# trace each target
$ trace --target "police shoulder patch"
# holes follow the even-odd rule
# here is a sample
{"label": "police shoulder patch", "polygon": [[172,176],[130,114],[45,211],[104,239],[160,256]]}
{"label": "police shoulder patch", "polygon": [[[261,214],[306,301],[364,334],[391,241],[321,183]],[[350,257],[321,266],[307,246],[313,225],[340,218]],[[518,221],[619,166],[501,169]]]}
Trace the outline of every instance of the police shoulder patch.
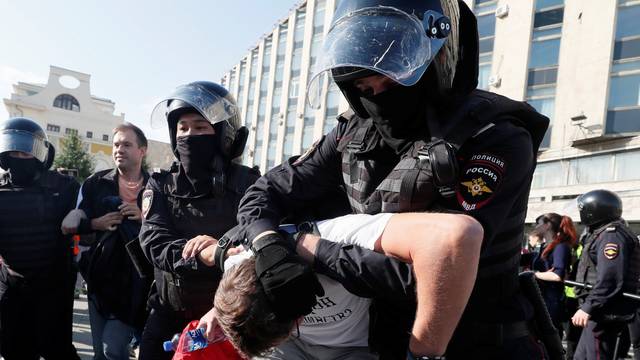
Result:
{"label": "police shoulder patch", "polygon": [[145,189],[143,193],[142,198],[142,206],[141,213],[142,211],[142,215],[146,220],[149,211],[151,207],[154,195],[153,190],[149,189]]}
{"label": "police shoulder patch", "polygon": [[604,247],[603,252],[606,258],[610,260],[614,259],[618,256],[619,250],[618,244],[614,243],[606,243]]}
{"label": "police shoulder patch", "polygon": [[501,185],[504,176],[506,164],[502,158],[488,153],[473,154],[466,162],[462,169],[459,182],[456,188],[456,195],[459,205],[466,211],[470,211],[479,209],[489,203]]}
{"label": "police shoulder patch", "polygon": [[323,137],[317,140],[301,155],[291,164],[294,166],[298,166],[302,164],[306,159],[310,157],[313,153],[319,146],[324,138],[324,135]]}

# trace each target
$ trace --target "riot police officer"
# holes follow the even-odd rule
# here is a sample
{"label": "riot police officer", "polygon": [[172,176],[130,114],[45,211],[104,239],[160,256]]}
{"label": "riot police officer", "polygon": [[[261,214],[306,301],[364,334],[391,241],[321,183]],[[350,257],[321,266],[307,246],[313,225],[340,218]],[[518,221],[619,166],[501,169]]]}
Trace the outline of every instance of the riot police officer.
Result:
{"label": "riot police officer", "polygon": [[593,190],[578,197],[578,207],[582,224],[587,226],[587,233],[575,280],[594,286],[591,290],[580,289],[576,292],[580,302],[580,307],[572,317],[573,325],[584,327],[573,359],[613,359],[620,333],[626,331],[627,323],[633,319],[637,306],[634,301],[623,297],[622,292],[636,293],[639,284],[640,266],[640,245],[636,236],[626,225],[622,219],[622,201],[614,192],[606,190]]}
{"label": "riot police officer", "polygon": [[164,124],[168,125],[172,149],[178,161],[171,170],[152,174],[142,197],[142,226],[140,234],[141,245],[146,256],[153,264],[155,283],[150,300],[151,310],[142,337],[140,359],[170,359],[172,354],[163,352],[162,343],[183,329],[189,321],[198,319],[210,309],[221,274],[213,265],[213,251],[218,238],[235,225],[238,204],[245,191],[259,175],[257,171],[235,163],[245,147],[248,130],[241,126],[235,102],[226,89],[212,82],[199,81],[178,87],[173,93],[155,107],[151,117],[152,125]]}
{"label": "riot police officer", "polygon": [[[529,331],[528,320],[532,318],[532,307],[519,291],[518,268],[528,196],[537,151],[549,121],[528,105],[476,89],[478,69],[477,27],[474,15],[461,0],[357,0],[340,2],[336,10],[331,28],[325,39],[318,73],[311,82],[308,95],[313,103],[324,78],[332,77],[350,104],[350,110],[338,117],[339,124],[301,157],[290,160],[261,178],[247,193],[238,211],[239,223],[244,226],[247,239],[254,242],[274,230],[282,217],[315,203],[322,203],[328,189],[344,188],[353,212],[366,213],[423,211],[435,208],[462,211],[478,220],[484,227],[484,244],[475,288],[446,353],[449,359],[516,359],[541,358],[543,350]],[[391,331],[405,309],[397,309],[393,316],[384,316],[394,308],[393,304],[377,305],[376,326],[370,341],[383,357],[402,358],[407,348],[406,329]],[[359,258],[344,258],[339,260],[357,265]],[[439,356],[434,353],[414,355]]]}
{"label": "riot police officer", "polygon": [[72,260],[71,241],[61,233],[60,226],[65,215],[74,208],[79,184],[71,177],[48,170],[54,159],[55,151],[42,128],[33,120],[25,118],[13,118],[0,124],[0,167],[8,172],[0,174],[0,248],[4,265],[10,267],[8,286],[1,303],[2,323],[2,355],[6,360],[17,359],[72,359],[79,358],[72,344],[72,315],[73,303]]}

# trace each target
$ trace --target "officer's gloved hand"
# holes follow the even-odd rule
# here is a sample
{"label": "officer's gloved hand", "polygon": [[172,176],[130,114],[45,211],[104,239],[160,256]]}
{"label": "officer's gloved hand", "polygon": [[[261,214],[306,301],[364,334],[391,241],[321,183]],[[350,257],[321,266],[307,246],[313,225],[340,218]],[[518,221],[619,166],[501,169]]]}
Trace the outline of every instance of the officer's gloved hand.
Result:
{"label": "officer's gloved hand", "polygon": [[261,237],[253,242],[251,246],[255,256],[256,264],[256,272],[267,298],[273,307],[276,314],[284,319],[296,319],[311,312],[313,307],[316,303],[316,295],[320,296],[324,295],[324,291],[316,275],[311,268],[302,258],[295,253],[295,243],[287,240],[279,233],[272,233]]}

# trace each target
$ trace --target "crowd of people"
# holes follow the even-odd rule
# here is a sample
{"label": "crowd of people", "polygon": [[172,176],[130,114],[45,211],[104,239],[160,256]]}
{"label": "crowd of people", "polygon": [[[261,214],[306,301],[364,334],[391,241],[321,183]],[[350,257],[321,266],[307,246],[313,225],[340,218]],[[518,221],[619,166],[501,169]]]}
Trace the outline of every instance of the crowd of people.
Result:
{"label": "crowd of people", "polygon": [[[339,2],[316,73],[309,86],[309,97],[330,76],[349,103],[349,110],[338,117],[337,126],[301,155],[293,157],[265,173],[239,164],[250,132],[242,124],[235,100],[223,86],[202,80],[180,86],[154,107],[150,121],[167,127],[175,160],[170,169],[149,173],[142,166],[148,142],[140,128],[126,122],[113,130],[112,152],[115,168],[96,172],[82,183],[50,169],[56,151],[39,124],[28,118],[12,118],[0,125],[0,204],[0,354],[6,359],[78,359],[70,338],[74,285],[78,269],[87,283],[93,349],[96,359],[129,359],[131,346],[139,346],[139,359],[172,359],[162,345],[195,319],[211,341],[220,330],[241,357],[259,359],[564,359],[561,338],[566,335],[570,359],[612,359],[623,352],[622,335],[629,326],[634,349],[640,343],[634,298],[640,276],[638,239],[623,221],[621,198],[608,190],[594,190],[576,199],[584,231],[579,240],[572,218],[554,213],[540,215],[529,237],[530,255],[521,256],[529,191],[539,147],[550,121],[527,104],[478,89],[478,34],[475,16],[462,0],[356,0]],[[92,239],[76,265],[72,256],[70,236],[79,234]],[[520,272],[522,266],[534,271],[538,283],[529,284]],[[570,278],[579,285],[572,293],[564,285]]]}

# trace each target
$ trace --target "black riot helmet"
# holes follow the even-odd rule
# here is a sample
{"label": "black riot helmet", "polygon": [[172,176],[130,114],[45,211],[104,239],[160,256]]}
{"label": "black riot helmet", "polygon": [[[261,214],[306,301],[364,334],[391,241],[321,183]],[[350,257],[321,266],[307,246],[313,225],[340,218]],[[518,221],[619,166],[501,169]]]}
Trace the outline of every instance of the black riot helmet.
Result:
{"label": "black riot helmet", "polygon": [[578,197],[577,201],[581,222],[587,226],[600,225],[610,221],[616,220],[620,218],[622,214],[622,202],[618,195],[611,191],[600,189],[588,192]]}
{"label": "black riot helmet", "polygon": [[168,125],[172,149],[176,157],[179,158],[176,148],[176,131],[177,123],[181,115],[188,113],[198,113],[211,123],[215,130],[215,136],[218,137],[221,148],[219,150],[222,156],[228,160],[232,160],[242,155],[248,135],[248,130],[241,123],[239,112],[235,101],[231,95],[225,88],[218,84],[206,81],[197,81],[179,87],[167,97],[154,107],[151,117],[151,124],[153,128],[159,128]]}
{"label": "black riot helmet", "polygon": [[[458,0],[352,0],[340,2],[334,14],[331,26],[325,38],[323,49],[308,90],[311,107],[318,107],[324,85],[330,75],[339,87],[356,114],[364,118],[369,116],[360,101],[358,93],[348,86],[355,79],[376,74],[383,75],[404,86],[414,86],[422,79],[430,65],[435,64],[438,81],[446,87],[452,86],[458,59],[458,24],[460,16],[460,5]],[[445,53],[444,61],[434,61],[442,48]]]}
{"label": "black riot helmet", "polygon": [[16,117],[0,123],[0,168],[7,170],[10,168],[8,157],[10,152],[17,151],[26,153],[32,155],[42,167],[42,170],[48,169],[52,165],[55,155],[55,150],[52,144],[48,140],[47,136],[43,129],[34,121],[30,119],[22,117]]}

